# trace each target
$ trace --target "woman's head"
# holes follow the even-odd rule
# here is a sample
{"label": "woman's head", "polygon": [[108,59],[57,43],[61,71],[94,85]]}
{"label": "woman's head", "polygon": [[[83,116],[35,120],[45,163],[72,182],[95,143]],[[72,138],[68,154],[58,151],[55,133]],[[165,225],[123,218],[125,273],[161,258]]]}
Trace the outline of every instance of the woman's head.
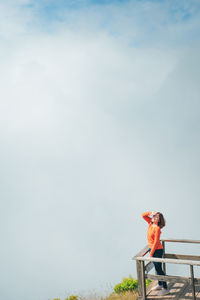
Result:
{"label": "woman's head", "polygon": [[162,228],[165,226],[165,220],[163,214],[159,212],[157,212],[157,213],[153,215],[152,220],[153,223],[156,224]]}

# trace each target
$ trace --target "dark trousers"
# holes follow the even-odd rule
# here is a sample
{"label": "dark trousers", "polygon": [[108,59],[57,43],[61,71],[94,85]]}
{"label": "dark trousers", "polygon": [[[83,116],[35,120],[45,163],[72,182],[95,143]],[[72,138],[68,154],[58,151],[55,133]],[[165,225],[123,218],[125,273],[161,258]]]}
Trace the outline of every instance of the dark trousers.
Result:
{"label": "dark trousers", "polygon": [[[157,275],[165,275],[164,271],[162,269],[162,263],[160,262],[153,262],[153,264],[154,264]],[[162,258],[163,254],[163,249],[159,249],[155,250],[155,251],[153,255],[153,257],[158,258]],[[158,284],[162,286],[162,287],[166,289],[167,287],[167,283],[164,281],[158,281]]]}

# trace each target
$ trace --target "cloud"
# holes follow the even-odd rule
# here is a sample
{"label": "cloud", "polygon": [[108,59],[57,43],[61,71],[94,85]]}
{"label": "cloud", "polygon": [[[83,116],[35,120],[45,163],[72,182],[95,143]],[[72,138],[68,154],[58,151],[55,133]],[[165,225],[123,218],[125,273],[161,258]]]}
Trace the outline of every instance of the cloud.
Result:
{"label": "cloud", "polygon": [[[1,223],[3,275],[1,279],[1,288],[4,298],[41,299],[64,296],[71,291],[94,288],[99,289],[108,282],[117,283],[122,277],[134,272],[134,264],[130,259],[145,243],[145,228],[139,216],[145,209],[162,210],[168,220],[164,235],[195,239],[197,235],[192,218],[183,222],[188,214],[188,198],[198,207],[199,149],[199,82],[199,47],[195,33],[198,29],[195,16],[188,21],[174,23],[168,16],[168,11],[157,3],[150,2],[136,3],[131,1],[123,4],[101,6],[97,5],[61,13],[63,22],[51,21],[49,32],[29,4],[28,11],[20,1],[15,7],[11,2],[4,9],[10,17],[2,20],[5,29],[1,33],[1,96],[0,107],[1,129]],[[188,32],[194,32],[191,45],[184,44],[189,38]],[[146,9],[149,20],[145,26],[142,16]],[[154,12],[157,17],[151,29],[147,30],[148,24],[152,22]],[[190,214],[196,216],[198,210],[191,209]],[[177,217],[179,222],[174,230],[174,221]],[[169,34],[173,28],[177,29],[173,36]],[[178,10],[175,15],[185,15]],[[178,37],[174,45],[171,40]],[[180,39],[183,45],[180,49]]]}

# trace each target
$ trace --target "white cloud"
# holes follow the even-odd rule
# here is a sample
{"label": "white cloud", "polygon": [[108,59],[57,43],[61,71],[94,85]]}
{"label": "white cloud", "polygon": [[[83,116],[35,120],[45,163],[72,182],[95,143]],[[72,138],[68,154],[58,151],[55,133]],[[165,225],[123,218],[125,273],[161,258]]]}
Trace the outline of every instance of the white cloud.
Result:
{"label": "white cloud", "polygon": [[[140,218],[141,212],[146,209],[158,209],[165,213],[168,221],[165,235],[197,238],[197,233],[194,229],[193,218],[183,223],[183,219],[188,213],[187,202],[190,197],[197,206],[199,190],[198,186],[199,170],[198,166],[199,106],[198,100],[199,86],[198,45],[184,46],[180,52],[179,47],[155,47],[151,42],[149,46],[131,47],[121,37],[112,35],[96,25],[90,30],[90,19],[83,30],[73,29],[66,24],[51,33],[38,32],[38,28],[29,35],[24,21],[17,17],[12,19],[10,30],[5,19],[4,21],[8,38],[2,42],[1,71],[1,96],[0,107],[1,129],[1,216],[2,256],[3,276],[1,280],[1,289],[4,297],[8,300],[15,298],[24,299],[46,299],[64,295],[71,290],[98,287],[108,282],[116,283],[124,276],[134,272],[134,263],[130,261],[132,255],[145,245],[145,227]],[[141,32],[135,24],[132,30],[126,23],[127,31]],[[178,218],[177,235],[174,231],[174,218]],[[117,17],[118,9],[110,5],[108,12],[114,11]],[[182,216],[176,216],[181,203]],[[191,210],[191,214],[196,215],[198,210]],[[96,14],[90,11],[92,21]],[[114,25],[121,27],[120,23],[115,20]],[[15,31],[15,23],[20,29]]]}

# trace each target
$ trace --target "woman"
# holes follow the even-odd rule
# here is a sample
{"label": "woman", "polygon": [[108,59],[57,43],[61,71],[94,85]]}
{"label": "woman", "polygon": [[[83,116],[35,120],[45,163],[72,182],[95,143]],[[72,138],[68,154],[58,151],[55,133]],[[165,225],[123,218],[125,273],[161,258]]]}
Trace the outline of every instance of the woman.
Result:
{"label": "woman", "polygon": [[[163,216],[160,212],[146,212],[142,214],[142,216],[146,222],[147,221],[149,225],[147,232],[147,236],[150,254],[150,257],[162,258],[163,254],[163,247],[160,241],[161,227],[162,229],[165,225],[165,220]],[[154,288],[153,286],[152,290],[162,290],[157,294],[160,295],[165,295],[169,293],[169,291],[167,287],[167,283],[164,281],[158,281],[158,283]],[[165,275],[165,274],[162,269],[162,263],[158,262],[153,262],[156,270],[157,275]]]}

